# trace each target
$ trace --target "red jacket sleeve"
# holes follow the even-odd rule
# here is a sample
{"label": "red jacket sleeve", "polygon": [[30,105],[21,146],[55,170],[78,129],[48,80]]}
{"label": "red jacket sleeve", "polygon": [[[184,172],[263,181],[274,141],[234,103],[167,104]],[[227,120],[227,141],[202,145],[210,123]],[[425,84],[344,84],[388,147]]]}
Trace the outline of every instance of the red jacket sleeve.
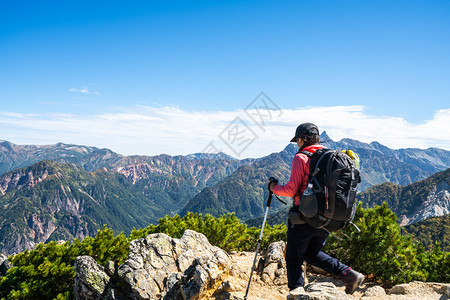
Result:
{"label": "red jacket sleeve", "polygon": [[290,178],[288,182],[284,185],[278,185],[274,186],[273,190],[274,194],[280,196],[293,197],[296,205],[300,205],[299,198],[299,191],[301,195],[306,187],[308,177],[309,169],[309,164],[308,157],[304,154],[298,153],[300,154],[296,154],[292,162]]}

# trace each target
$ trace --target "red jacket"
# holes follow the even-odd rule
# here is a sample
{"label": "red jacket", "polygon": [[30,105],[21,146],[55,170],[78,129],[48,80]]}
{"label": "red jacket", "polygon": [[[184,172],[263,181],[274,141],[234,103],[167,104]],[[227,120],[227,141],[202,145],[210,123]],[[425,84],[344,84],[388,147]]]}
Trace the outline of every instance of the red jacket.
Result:
{"label": "red jacket", "polygon": [[[288,182],[284,185],[275,185],[273,189],[273,193],[279,196],[292,197],[296,206],[300,205],[300,197],[303,193],[306,188],[308,179],[310,163],[310,158],[305,154],[301,153],[297,153],[294,158],[292,162],[290,178]],[[312,153],[319,149],[324,148],[324,146],[320,145],[314,145],[303,148],[303,151],[306,151]]]}

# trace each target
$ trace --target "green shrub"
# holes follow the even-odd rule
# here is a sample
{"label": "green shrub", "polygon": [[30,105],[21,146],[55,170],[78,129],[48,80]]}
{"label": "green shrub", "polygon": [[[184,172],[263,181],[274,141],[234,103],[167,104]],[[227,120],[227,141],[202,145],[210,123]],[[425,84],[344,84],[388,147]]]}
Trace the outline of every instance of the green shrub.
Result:
{"label": "green shrub", "polygon": [[[60,244],[53,242],[38,245],[34,250],[25,251],[9,259],[14,267],[10,269],[5,277],[0,277],[0,299],[72,299],[75,273],[73,267],[75,257],[82,255],[90,255],[100,264],[105,266],[108,261],[113,261],[117,264],[123,263],[128,255],[129,244],[133,239],[141,238],[153,233],[164,233],[174,238],[180,238],[186,229],[192,229],[205,235],[211,244],[228,251],[255,251],[260,233],[260,228],[243,225],[233,213],[216,218],[208,214],[189,213],[182,218],[177,215],[173,217],[167,216],[159,220],[158,225],[151,225],[143,229],[133,230],[128,238],[122,233],[115,236],[112,229],[105,227],[97,232],[96,236],[86,238],[82,241],[76,240],[71,244],[67,242]],[[450,255],[437,245],[427,252],[421,244],[412,242],[410,236],[402,236],[394,214],[385,204],[369,209],[363,209],[361,203],[357,208],[354,222],[361,229],[361,233],[351,226],[329,238],[324,251],[338,258],[343,262],[366,274],[371,274],[377,279],[390,284],[402,283],[414,280],[442,282],[450,282]],[[283,223],[272,227],[266,224],[261,245],[262,250],[266,249],[270,243],[286,239],[287,228]]]}
{"label": "green shrub", "polygon": [[71,245],[67,242],[58,245],[55,241],[45,244],[40,244],[33,250],[29,251],[27,250],[10,258],[13,266],[8,272],[7,276],[0,278],[0,299],[69,299],[73,298],[73,286],[75,274],[74,269],[74,261],[77,256],[88,255],[94,257],[99,264],[104,265],[110,260],[114,261],[118,264],[123,263],[128,253],[129,243],[124,234],[121,233],[115,237],[113,231],[105,226],[103,230],[99,230],[95,238],[89,237],[80,242],[77,238]]}
{"label": "green shrub", "polygon": [[362,232],[357,231],[355,227],[351,225],[341,232],[337,233],[329,238],[325,251],[338,258],[343,262],[366,274],[372,274],[376,278],[386,283],[395,284],[409,282],[413,280],[427,281],[434,280],[444,282],[449,280],[449,254],[440,251],[440,247],[435,247],[433,251],[426,251],[421,244],[413,243],[410,236],[401,236],[400,228],[396,221],[396,216],[388,207],[386,203],[369,209],[363,209],[361,203],[357,207],[354,222]]}
{"label": "green shrub", "polygon": [[[166,216],[158,221],[158,225],[151,225],[146,228],[132,231],[130,235],[130,240],[141,238],[153,233],[164,233],[174,238],[180,238],[183,234],[185,230],[190,229],[196,231],[205,235],[211,244],[219,247],[227,251],[252,251],[256,249],[256,245],[260,234],[260,229],[255,227],[248,228],[246,224],[241,223],[234,213],[221,216],[217,218],[209,214],[203,215],[189,212],[182,218],[177,215],[173,217]],[[281,224],[273,227],[266,225],[262,245],[263,249],[271,243],[275,241],[286,239],[286,226]]]}

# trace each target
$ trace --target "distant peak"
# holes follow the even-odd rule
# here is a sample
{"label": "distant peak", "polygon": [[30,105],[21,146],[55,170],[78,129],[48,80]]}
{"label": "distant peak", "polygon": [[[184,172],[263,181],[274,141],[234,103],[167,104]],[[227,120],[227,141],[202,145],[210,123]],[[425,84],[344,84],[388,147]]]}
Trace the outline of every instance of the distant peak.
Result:
{"label": "distant peak", "polygon": [[370,143],[370,146],[373,147],[373,148],[383,152],[392,152],[393,150],[386,146],[376,141],[374,141]]}
{"label": "distant peak", "polygon": [[380,143],[376,141],[374,141],[369,144],[372,146],[378,148],[388,148],[387,146],[383,145]]}
{"label": "distant peak", "polygon": [[323,142],[333,142],[333,141],[326,132],[327,131],[323,131],[319,136],[320,137],[320,141]]}
{"label": "distant peak", "polygon": [[15,145],[13,143],[6,140],[1,140],[0,138],[0,144],[2,144]]}

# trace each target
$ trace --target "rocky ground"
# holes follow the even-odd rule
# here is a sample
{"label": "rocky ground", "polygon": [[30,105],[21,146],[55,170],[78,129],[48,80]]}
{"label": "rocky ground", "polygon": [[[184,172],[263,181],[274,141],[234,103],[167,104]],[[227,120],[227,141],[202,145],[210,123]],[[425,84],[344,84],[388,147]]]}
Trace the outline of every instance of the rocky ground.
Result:
{"label": "rocky ground", "polygon": [[[228,253],[210,244],[204,235],[187,229],[180,239],[174,239],[164,234],[154,234],[131,242],[128,258],[122,265],[116,266],[111,261],[106,268],[98,265],[91,256],[79,256],[75,261],[75,270],[76,274],[74,289],[76,299],[91,300],[157,299],[170,300],[197,300],[201,299],[230,300],[240,300],[244,299],[254,255],[252,252],[238,252]],[[376,283],[367,281],[351,295],[346,295],[344,285],[336,278],[308,270],[306,290],[294,296],[288,292],[284,256],[285,242],[279,241],[270,245],[264,256],[259,257],[247,300],[303,299],[318,300],[353,300],[357,299],[370,300],[380,299],[391,300],[433,299],[445,300],[450,297],[450,284],[413,282],[385,289]]]}
{"label": "rocky ground", "polygon": [[[316,288],[316,295],[310,295],[313,293],[307,293],[302,297],[298,297],[298,299],[352,299],[375,300],[375,299],[398,300],[436,299],[443,300],[450,298],[450,285],[439,283],[423,283],[415,282],[405,285],[398,285],[395,287],[385,289],[375,282],[366,282],[351,295],[346,295],[344,291],[345,287],[342,282],[335,278],[317,273],[312,270],[308,270],[307,274],[307,278],[312,289]],[[245,292],[248,284],[248,278],[254,257],[254,253],[248,252],[231,252],[232,264],[230,275],[223,281],[230,286],[231,296],[227,299],[244,299]],[[260,276],[254,274],[247,299],[250,300],[265,300],[269,299],[278,300],[285,300],[289,293],[287,286],[287,279],[285,275],[271,283],[267,283],[262,280]],[[203,299],[211,299],[209,295]],[[323,292],[328,289],[328,294]],[[335,287],[328,284],[332,283]]]}

